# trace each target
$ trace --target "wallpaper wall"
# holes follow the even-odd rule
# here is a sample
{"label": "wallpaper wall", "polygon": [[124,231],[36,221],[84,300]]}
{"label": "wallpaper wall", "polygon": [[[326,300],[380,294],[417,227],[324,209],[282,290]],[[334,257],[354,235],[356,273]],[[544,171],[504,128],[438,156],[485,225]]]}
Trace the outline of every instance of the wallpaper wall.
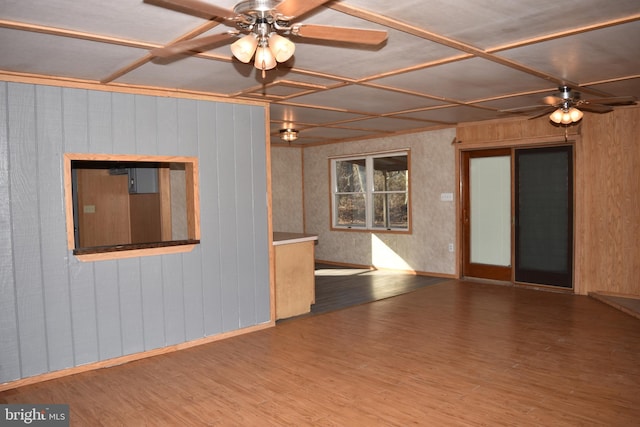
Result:
{"label": "wallpaper wall", "polygon": [[304,232],[303,215],[302,152],[300,148],[282,147],[273,146],[271,150],[272,188],[272,216],[273,230],[279,232]]}
{"label": "wallpaper wall", "polygon": [[[448,275],[456,274],[456,253],[448,250],[449,243],[455,243],[455,201],[441,201],[441,193],[455,193],[456,188],[455,165],[455,150],[451,143],[457,132],[452,128],[428,132],[337,144],[331,144],[305,148],[303,161],[304,173],[304,207],[306,232],[320,235],[316,251],[316,259],[326,261]],[[410,173],[412,234],[382,233],[359,231],[330,231],[330,210],[329,157],[369,153],[410,148],[411,156],[411,168]]]}

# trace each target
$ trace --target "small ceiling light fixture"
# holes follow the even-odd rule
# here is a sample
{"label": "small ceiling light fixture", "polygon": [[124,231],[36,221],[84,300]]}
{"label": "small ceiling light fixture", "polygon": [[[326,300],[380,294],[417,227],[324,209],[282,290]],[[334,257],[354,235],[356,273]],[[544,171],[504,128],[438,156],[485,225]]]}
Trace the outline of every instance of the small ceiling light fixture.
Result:
{"label": "small ceiling light fixture", "polygon": [[290,142],[295,141],[298,137],[298,130],[291,128],[280,129],[280,138],[285,141]]}
{"label": "small ceiling light fixture", "polygon": [[550,120],[557,124],[569,125],[569,124],[577,122],[582,119],[583,115],[582,111],[574,107],[571,107],[568,102],[565,101],[562,106],[557,109],[549,116]]}

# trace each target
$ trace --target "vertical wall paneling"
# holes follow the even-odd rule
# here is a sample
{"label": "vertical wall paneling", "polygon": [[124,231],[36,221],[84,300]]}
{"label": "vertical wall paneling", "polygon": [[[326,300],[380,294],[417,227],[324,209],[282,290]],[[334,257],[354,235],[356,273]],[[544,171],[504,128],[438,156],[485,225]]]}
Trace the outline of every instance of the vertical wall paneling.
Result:
{"label": "vertical wall paneling", "polygon": [[[177,99],[177,128],[179,131],[179,138],[176,137],[177,153],[182,156],[198,156],[198,136],[199,126],[203,125],[198,115],[198,111],[204,103],[200,101],[196,101],[184,99]],[[214,115],[201,118],[206,121],[211,121],[215,119]]]}
{"label": "vertical wall paneling", "polygon": [[[94,285],[93,263],[80,263],[69,253],[68,260],[70,303],[70,315],[72,327],[73,352],[76,365],[91,363],[99,359],[98,348],[96,306],[95,290]],[[63,143],[62,152],[76,153],[89,151],[89,91],[78,89],[63,89],[62,96]]]}
{"label": "vertical wall paneling", "polygon": [[[122,354],[129,354],[145,350],[145,345],[143,323],[143,306],[141,282],[141,268],[139,259],[133,258],[118,260],[118,291],[120,302],[119,321],[122,337],[121,336]],[[135,125],[135,96],[130,94],[111,93],[112,115],[113,151],[119,154],[130,154],[135,152],[136,142]]]}
{"label": "vertical wall paneling", "polygon": [[[184,320],[185,338],[187,341],[199,338],[205,336],[204,304],[205,300],[204,295],[204,290],[213,287],[214,280],[209,281],[206,288],[203,287],[202,264],[201,245],[198,245],[191,253],[183,254],[184,311]],[[208,306],[208,310],[212,309]]]}
{"label": "vertical wall paneling", "polygon": [[[182,255],[168,255],[162,257],[163,298],[164,312],[165,345],[176,344],[185,341],[185,314],[184,299]],[[182,130],[178,122],[177,100],[173,98],[156,98],[157,116],[156,120],[157,134],[157,149],[153,150],[154,153],[160,153],[177,154]]]}
{"label": "vertical wall paneling", "polygon": [[[0,205],[0,340],[0,383],[180,343],[269,321],[269,259],[265,192],[266,172],[265,107],[67,88],[0,82],[0,200],[9,201]],[[80,262],[67,247],[64,204],[63,153],[101,153],[198,156],[201,242],[192,252],[105,261]]]}
{"label": "vertical wall paneling", "polygon": [[[204,323],[203,289],[202,272],[200,266],[202,261],[200,244],[195,250],[190,253],[182,254],[182,258],[184,296],[183,300],[184,308],[184,331],[186,335],[186,341],[205,336]],[[180,139],[176,138],[177,154],[184,156],[198,156],[200,126],[206,126],[215,119],[215,110],[205,108],[210,103],[183,99],[177,99],[177,127],[179,131]],[[212,130],[207,128],[202,131],[205,144],[213,144],[205,139],[211,139]],[[209,112],[200,120],[199,113],[202,108]],[[202,175],[199,178],[201,192],[203,185]],[[209,188],[208,181],[203,188]],[[213,280],[208,283],[213,284]],[[203,169],[199,167],[200,172]]]}
{"label": "vertical wall paneling", "polygon": [[16,290],[14,284],[14,273],[13,266],[11,225],[9,171],[9,156],[7,110],[7,84],[0,81],[0,383],[5,378],[20,378],[20,357],[17,325],[16,320]]}
{"label": "vertical wall paneling", "polygon": [[[219,191],[220,187],[218,165],[219,161],[218,148],[221,142],[217,135],[217,110],[227,106],[208,103],[200,103],[198,110],[198,123],[200,190],[200,204],[202,213],[207,211],[208,215],[201,215],[201,242],[221,242],[220,219],[220,200]],[[200,245],[200,253],[202,258],[201,271],[203,286],[202,296],[203,302],[203,318],[205,334],[209,335],[222,332],[222,315],[223,311],[222,302],[221,257],[223,247],[221,243],[212,245]]]}
{"label": "vertical wall paneling", "polygon": [[[218,189],[220,222],[219,227],[220,242],[222,249],[220,255],[220,263],[221,271],[223,330],[228,331],[239,327],[239,318],[237,276],[239,264],[243,257],[238,251],[236,209],[238,190],[236,182],[236,139],[234,125],[234,108],[231,104],[227,106],[220,106],[217,110],[216,125],[216,136],[218,151],[218,162],[216,166],[218,171]],[[232,126],[222,126],[223,123],[232,124]]]}
{"label": "vertical wall paneling", "polygon": [[111,93],[105,92],[89,91],[88,96],[88,126],[89,150],[98,153],[113,153],[112,118],[112,114]]}
{"label": "vertical wall paneling", "polygon": [[156,98],[149,96],[137,96],[135,99],[135,129],[136,147],[135,154],[157,154],[157,137],[158,131],[157,126],[158,124]]}
{"label": "vertical wall paneling", "polygon": [[80,365],[90,363],[99,360],[98,347],[98,339],[96,297],[94,283],[94,264],[80,262],[70,254],[69,270],[70,280],[70,294],[71,314],[75,364]]}
{"label": "vertical wall paneling", "polygon": [[640,271],[639,255],[640,223],[638,219],[638,208],[640,204],[640,187],[638,173],[640,165],[640,107],[620,108],[608,114],[585,114],[582,127],[581,151],[576,151],[583,171],[579,189],[583,198],[576,210],[581,226],[576,232],[577,245],[576,256],[580,258],[583,271],[576,271],[576,279],[581,281],[580,293],[596,291],[640,296],[640,283],[637,278]]}
{"label": "vertical wall paneling", "polygon": [[251,111],[250,107],[239,105],[234,107],[234,113],[236,141],[236,166],[235,170],[236,192],[236,204],[237,240],[238,252],[243,261],[238,267],[238,290],[240,327],[256,323],[255,314],[255,295],[256,271],[245,267],[245,265],[255,266],[254,239],[255,230],[253,220],[247,213],[252,212],[252,206],[255,195],[253,185],[252,154]]}
{"label": "vertical wall paneling", "polygon": [[96,309],[97,313],[97,329],[99,349],[99,356],[101,360],[117,357],[122,355],[122,346],[120,318],[120,298],[119,294],[117,260],[95,262],[94,266],[95,276]]}
{"label": "vertical wall paneling", "polygon": [[36,91],[37,142],[38,148],[37,169],[38,180],[37,187],[38,193],[41,246],[46,329],[49,363],[49,369],[56,370],[73,366],[74,361],[73,352],[70,307],[68,267],[58,261],[67,257],[68,253],[65,247],[66,237],[65,227],[60,227],[60,219],[64,217],[62,161],[62,143],[63,137],[61,109],[62,97],[60,88],[48,86],[37,86]]}
{"label": "vertical wall paneling", "polygon": [[179,134],[177,115],[177,100],[173,98],[161,98],[157,100],[157,117],[158,139],[157,144],[159,153],[177,154],[178,150],[177,149],[179,143],[178,132]]}
{"label": "vertical wall paneling", "polygon": [[252,211],[262,213],[253,216],[254,224],[253,244],[254,256],[254,266],[255,272],[254,277],[255,307],[257,322],[262,323],[270,320],[270,311],[269,262],[268,257],[261,256],[265,251],[269,252],[269,238],[268,233],[269,229],[267,211],[267,150],[268,146],[265,140],[265,129],[268,129],[265,111],[255,108],[251,109],[252,173],[253,202]]}
{"label": "vertical wall paneling", "polygon": [[148,350],[165,346],[163,281],[161,263],[161,258],[157,257],[144,257],[140,259],[141,269],[141,282],[142,304],[144,339],[145,350]]}
{"label": "vertical wall paneling", "polygon": [[130,154],[135,153],[135,96],[130,94],[111,93],[112,102],[112,114],[113,152],[120,154]]}
{"label": "vertical wall paneling", "polygon": [[87,107],[88,101],[89,91],[78,89],[66,89],[62,91],[62,107],[63,133],[63,152],[71,153],[88,151],[88,118],[89,112]]}
{"label": "vertical wall paneling", "polygon": [[162,272],[165,333],[165,345],[171,345],[180,343],[185,341],[185,317],[184,296],[183,281],[182,254],[162,255]]}
{"label": "vertical wall paneling", "polygon": [[16,283],[17,315],[22,375],[27,376],[48,372],[48,361],[43,288],[42,290],[41,246],[38,219],[37,157],[38,153],[36,142],[35,86],[9,84],[9,95],[10,99],[8,117],[9,125],[9,164],[11,168],[10,178],[14,273]]}
{"label": "vertical wall paneling", "polygon": [[124,259],[118,260],[118,271],[120,318],[119,322],[122,336],[122,354],[129,354],[144,351],[143,314],[141,309],[142,305],[142,296],[140,282],[140,260],[137,258]]}

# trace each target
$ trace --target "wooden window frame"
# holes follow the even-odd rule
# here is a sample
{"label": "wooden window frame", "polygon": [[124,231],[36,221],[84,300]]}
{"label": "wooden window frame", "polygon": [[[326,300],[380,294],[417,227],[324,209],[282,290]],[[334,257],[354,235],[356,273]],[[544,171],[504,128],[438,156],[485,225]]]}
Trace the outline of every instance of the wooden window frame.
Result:
{"label": "wooden window frame", "polygon": [[[329,158],[330,206],[330,227],[331,231],[348,231],[374,233],[385,233],[408,234],[412,233],[411,191],[412,187],[411,182],[411,150],[407,148],[395,150],[337,156]],[[367,164],[367,178],[373,185],[373,169],[369,167],[373,162],[373,158],[388,157],[405,154],[407,157],[407,169],[408,179],[406,193],[408,198],[407,207],[407,228],[390,228],[374,227],[372,223],[373,207],[373,196],[381,193],[376,191],[370,186],[364,191],[366,208],[366,224],[363,226],[344,226],[336,225],[335,198],[337,190],[336,185],[335,166],[335,162],[341,160],[364,159]]]}
{"label": "wooden window frame", "polygon": [[[65,210],[68,249],[73,252],[75,257],[81,261],[96,261],[189,252],[200,242],[200,213],[198,157],[115,154],[71,153],[64,153],[63,157]],[[72,161],[111,161],[134,162],[180,163],[185,164],[186,191],[187,225],[188,238],[186,240],[170,241],[148,244],[139,244],[107,246],[98,248],[75,248],[72,176]],[[160,176],[160,180],[169,178]]]}

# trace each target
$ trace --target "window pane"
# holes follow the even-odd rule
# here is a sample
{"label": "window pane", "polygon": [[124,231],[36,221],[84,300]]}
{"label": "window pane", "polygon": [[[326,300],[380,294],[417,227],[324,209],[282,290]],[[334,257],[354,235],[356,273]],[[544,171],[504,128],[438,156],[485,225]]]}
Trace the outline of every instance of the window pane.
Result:
{"label": "window pane", "polygon": [[374,213],[373,226],[380,228],[408,228],[407,205],[407,195],[403,193],[381,194],[374,194],[373,200],[374,204]]}
{"label": "window pane", "polygon": [[337,226],[353,226],[362,227],[366,226],[365,214],[366,216],[365,198],[364,194],[344,194],[340,195],[336,195],[337,218],[336,223]]}
{"label": "window pane", "polygon": [[374,191],[407,191],[408,164],[406,155],[399,155],[397,156],[373,158],[374,170]]}
{"label": "window pane", "polygon": [[364,192],[366,188],[366,178],[365,159],[354,159],[352,160],[340,160],[335,162],[336,168],[337,192]]}

